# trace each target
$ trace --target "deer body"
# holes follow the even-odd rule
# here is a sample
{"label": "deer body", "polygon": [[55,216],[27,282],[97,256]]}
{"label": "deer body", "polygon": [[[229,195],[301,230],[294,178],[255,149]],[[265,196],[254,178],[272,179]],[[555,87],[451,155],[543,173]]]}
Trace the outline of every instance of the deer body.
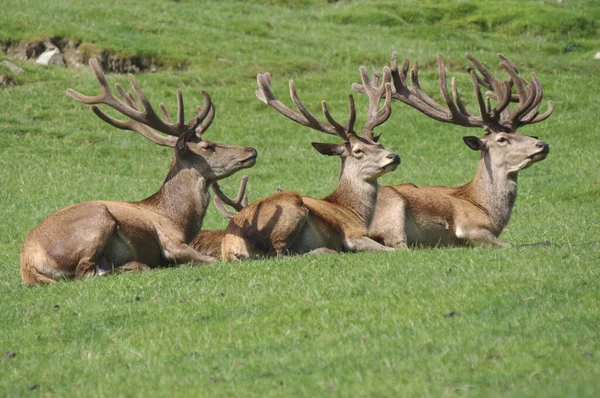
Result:
{"label": "deer body", "polygon": [[[486,244],[500,246],[511,246],[497,239],[509,221],[517,194],[517,183],[518,175],[516,171],[509,173],[505,170],[491,168],[490,151],[482,152],[475,178],[467,184],[457,187],[444,187],[440,186],[418,187],[413,184],[404,184],[393,186],[381,186],[374,219],[370,227],[369,236],[387,246],[398,248],[404,248],[412,246],[454,246]],[[523,141],[528,141],[528,150],[523,151],[523,158],[534,156],[528,165],[544,159],[549,151],[548,144],[530,137],[521,136]],[[514,134],[509,137],[514,140],[518,135]]]}
{"label": "deer body", "polygon": [[323,199],[303,196],[293,191],[282,191],[249,205],[234,216],[227,228],[222,246],[223,260],[228,261],[251,257],[277,255],[275,256],[302,254],[311,252],[389,250],[367,237],[368,225],[372,217],[377,196],[377,184],[373,182],[350,185],[342,178],[338,187],[332,194]]}
{"label": "deer body", "polygon": [[[299,111],[299,114],[285,106],[272,94],[269,74],[259,74],[257,96],[262,101],[295,122],[328,134],[336,135],[344,140],[343,144],[313,143],[313,147],[323,155],[341,157],[342,165],[338,187],[331,195],[321,200],[290,191],[279,192],[242,209],[232,217],[222,242],[222,257],[226,261],[269,255],[277,256],[308,253],[323,253],[335,251],[391,250],[367,237],[368,226],[372,218],[378,190],[376,179],[385,173],[395,170],[400,162],[399,156],[386,150],[373,138],[373,129],[386,121],[391,113],[391,90],[389,69],[384,69],[383,84],[378,88],[379,73],[370,82],[365,69],[360,68],[364,85],[355,85],[355,90],[367,94],[370,100],[368,120],[359,137],[353,130],[355,116],[354,103],[351,95],[348,121],[344,127],[332,119],[324,101],[323,111],[330,124],[319,122],[304,106],[297,96],[293,82],[290,80],[290,94]],[[383,95],[386,99],[383,109],[378,108]]]}
{"label": "deer body", "polygon": [[[202,134],[210,125],[214,117],[214,106],[208,94],[204,93],[205,105],[188,125],[183,124],[183,99],[178,91],[178,121],[173,125],[169,115],[161,104],[166,123],[156,115],[131,75],[130,80],[144,108],[143,113],[134,96],[116,85],[124,101],[119,100],[112,94],[96,61],[91,59],[90,64],[102,88],[102,94],[95,97],[88,97],[70,90],[66,92],[78,101],[92,105],[94,113],[111,125],[123,129],[136,131],[157,144],[175,148],[175,153],[171,167],[165,182],[157,193],[140,202],[94,201],[75,204],[50,215],[28,234],[21,250],[21,274],[24,285],[52,283],[62,279],[108,273],[114,270],[138,270],[181,263],[204,264],[214,262],[214,258],[202,254],[189,245],[200,230],[209,198],[208,187],[219,179],[227,177],[236,171],[253,165],[257,155],[255,149],[217,144],[203,139]],[[114,119],[98,109],[95,104],[107,104],[130,118],[124,121]],[[163,137],[155,129],[168,135]]]}
{"label": "deer body", "polygon": [[[497,239],[509,221],[516,198],[518,172],[545,158],[549,152],[548,144],[533,137],[524,136],[515,132],[519,126],[543,121],[552,114],[552,105],[550,101],[548,111],[543,114],[538,112],[543,93],[540,83],[534,74],[531,85],[519,76],[515,65],[499,53],[501,65],[511,76],[503,82],[496,79],[482,64],[469,54],[467,56],[483,76],[479,77],[473,68],[468,68],[479,104],[481,116],[470,115],[461,100],[454,79],[452,79],[452,95],[447,91],[445,69],[442,57],[438,55],[440,90],[448,109],[444,108],[421,90],[418,81],[418,67],[416,63],[411,71],[412,86],[407,84],[408,59],[404,63],[402,70],[398,71],[396,55],[393,54],[391,69],[395,87],[394,98],[437,120],[469,127],[481,127],[487,132],[481,139],[473,136],[462,137],[468,147],[481,153],[476,175],[472,181],[459,187],[445,187],[439,186],[421,187],[411,184],[381,187],[373,221],[370,227],[369,236],[387,246],[401,249],[410,246],[488,245],[511,246]],[[480,91],[479,85],[495,91],[489,94],[486,103]],[[519,102],[518,106],[511,111],[508,106],[510,102]],[[489,98],[495,98],[498,102],[493,109]],[[517,89],[517,95],[512,94],[513,84]]]}

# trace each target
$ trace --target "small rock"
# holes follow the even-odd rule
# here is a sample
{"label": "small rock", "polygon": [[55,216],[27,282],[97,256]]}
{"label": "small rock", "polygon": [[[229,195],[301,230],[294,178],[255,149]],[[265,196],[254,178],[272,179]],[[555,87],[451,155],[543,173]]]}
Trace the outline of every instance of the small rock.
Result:
{"label": "small rock", "polygon": [[600,52],[597,52],[595,55],[595,59],[600,59]]}
{"label": "small rock", "polygon": [[8,358],[12,358],[16,356],[16,353],[12,351],[9,351],[5,353],[6,357]]}
{"label": "small rock", "polygon": [[65,66],[65,63],[62,57],[58,48],[54,47],[55,48],[50,48],[40,55],[36,60],[36,64],[45,65],[52,65]]}
{"label": "small rock", "polygon": [[28,391],[33,391],[38,388],[38,385],[34,384],[28,387],[27,388]]}
{"label": "small rock", "polygon": [[24,70],[16,65],[7,60],[3,60],[5,61],[2,61],[2,65],[3,65],[13,73],[18,75],[24,73]]}

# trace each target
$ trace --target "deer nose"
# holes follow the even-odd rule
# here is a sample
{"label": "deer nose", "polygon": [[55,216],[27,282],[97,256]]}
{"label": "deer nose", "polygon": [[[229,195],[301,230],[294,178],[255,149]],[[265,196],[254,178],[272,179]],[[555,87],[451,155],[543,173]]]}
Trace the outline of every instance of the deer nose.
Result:
{"label": "deer nose", "polygon": [[400,164],[401,160],[399,156],[400,155],[398,155],[394,153],[391,153],[387,155],[387,158],[392,160],[392,163],[395,163]]}
{"label": "deer nose", "polygon": [[257,150],[255,148],[251,147],[245,147],[244,150],[253,153],[255,155],[257,155]]}
{"label": "deer nose", "polygon": [[541,148],[543,153],[549,153],[549,146],[546,142],[542,141],[540,141],[535,145],[539,148]]}

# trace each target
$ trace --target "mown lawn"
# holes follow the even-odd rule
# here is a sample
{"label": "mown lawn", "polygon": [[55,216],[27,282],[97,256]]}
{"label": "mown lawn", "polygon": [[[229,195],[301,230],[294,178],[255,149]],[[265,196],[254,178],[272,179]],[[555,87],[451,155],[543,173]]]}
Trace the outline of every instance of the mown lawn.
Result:
{"label": "mown lawn", "polygon": [[[216,102],[218,116],[206,136],[215,141],[257,147],[260,157],[249,175],[248,192],[252,200],[269,195],[279,186],[322,198],[335,188],[339,161],[319,155],[309,144],[329,138],[293,124],[254,99],[255,73],[270,71],[278,97],[287,101],[287,80],[293,78],[303,101],[316,113],[323,98],[335,115],[344,115],[351,82],[359,81],[358,66],[365,65],[371,73],[389,63],[391,52],[420,61],[420,82],[428,92],[437,92],[436,53],[444,54],[450,76],[456,76],[467,104],[474,108],[464,54],[468,50],[504,79],[495,54],[501,52],[517,63],[523,76],[535,71],[555,109],[553,117],[538,125],[522,128],[522,133],[539,136],[551,145],[549,158],[520,173],[518,198],[511,222],[500,238],[519,247],[512,249],[445,249],[273,259],[193,268],[176,268],[30,288],[20,285],[19,250],[25,235],[47,215],[70,204],[93,199],[139,200],[157,191],[167,172],[171,153],[130,132],[113,129],[63,93],[68,86],[88,94],[97,93],[97,85],[88,68],[43,67],[0,54],[26,71],[16,76],[0,63],[0,72],[14,79],[17,85],[0,88],[0,284],[0,396],[293,396],[597,396],[600,392],[600,211],[600,133],[597,126],[600,61],[593,58],[600,49],[600,7],[595,0],[536,1],[327,1],[321,0],[84,2],[56,0],[22,2],[5,0],[0,15],[0,43],[57,38],[84,42],[91,53],[109,50],[120,56],[154,57],[157,71],[136,75],[149,100],[175,108],[175,89],[182,88],[188,116],[206,89]],[[478,156],[463,145],[461,137],[482,132],[436,122],[397,102],[390,119],[380,130],[384,146],[402,155],[402,166],[379,181],[388,184],[411,181],[419,185],[459,185],[471,179]],[[211,206],[205,220],[205,228],[225,228],[226,222]],[[356,96],[360,125],[365,119],[367,100]],[[229,192],[236,190],[240,174],[221,184]],[[127,86],[126,75],[109,74],[109,80]]]}

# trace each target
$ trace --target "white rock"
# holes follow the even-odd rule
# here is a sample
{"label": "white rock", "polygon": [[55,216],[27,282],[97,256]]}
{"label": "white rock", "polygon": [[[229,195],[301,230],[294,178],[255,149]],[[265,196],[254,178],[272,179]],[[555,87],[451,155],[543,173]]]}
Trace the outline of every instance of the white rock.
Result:
{"label": "white rock", "polygon": [[18,75],[24,73],[23,69],[14,64],[7,60],[3,60],[1,64],[8,68],[11,72]]}
{"label": "white rock", "polygon": [[39,56],[36,60],[36,64],[46,65],[50,65],[50,64],[54,65],[65,66],[64,60],[60,54],[60,50],[57,48],[52,48],[47,50]]}
{"label": "white rock", "polygon": [[597,52],[595,55],[595,59],[600,59],[600,52]]}

